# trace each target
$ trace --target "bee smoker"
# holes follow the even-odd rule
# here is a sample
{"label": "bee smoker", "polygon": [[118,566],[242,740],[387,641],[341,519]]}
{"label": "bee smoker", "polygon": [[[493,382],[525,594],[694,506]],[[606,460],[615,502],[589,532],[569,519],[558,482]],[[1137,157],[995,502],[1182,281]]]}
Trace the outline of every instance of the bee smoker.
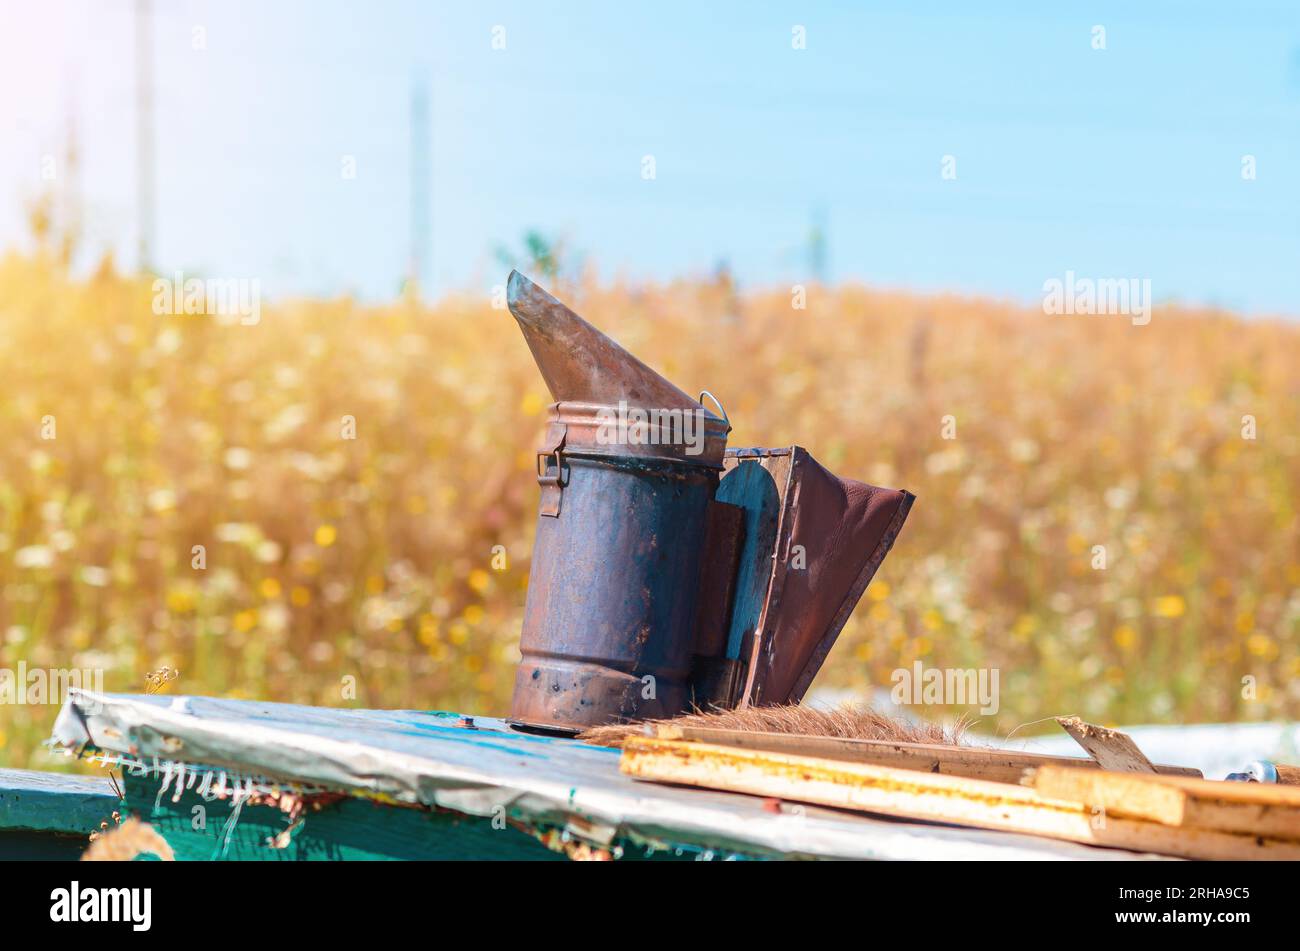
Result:
{"label": "bee smoker", "polygon": [[537,455],[540,502],[510,720],[521,726],[570,733],[613,722],[673,716],[688,709],[799,702],[898,534],[914,496],[837,477],[820,466],[804,448],[726,450],[730,423],[719,403],[715,415],[516,271],[508,282],[508,302],[552,396],[544,439]]}

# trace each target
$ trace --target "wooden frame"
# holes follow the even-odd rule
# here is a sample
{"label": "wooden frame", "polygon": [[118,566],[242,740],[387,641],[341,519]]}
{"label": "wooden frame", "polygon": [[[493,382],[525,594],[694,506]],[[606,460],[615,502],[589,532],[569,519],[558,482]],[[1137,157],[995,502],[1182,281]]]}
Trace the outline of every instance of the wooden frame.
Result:
{"label": "wooden frame", "polygon": [[1111,815],[1140,819],[1171,826],[1205,828],[1300,841],[1300,788],[1285,785],[1216,781],[1144,774],[1072,770],[1047,765],[1036,772],[1033,779],[1034,789],[1045,797],[1075,800]]}
{"label": "wooden frame", "polygon": [[1121,816],[1080,802],[1046,797],[1036,789],[1005,783],[838,760],[633,736],[624,745],[620,769],[634,777],[907,818],[1043,836],[1093,845],[1200,859],[1261,859],[1300,860],[1300,842],[1193,827],[1179,827]]}
{"label": "wooden frame", "polygon": [[[970,746],[954,746],[695,727],[664,724],[654,728],[659,739],[693,741],[747,749],[844,760],[1008,783],[1020,783],[1028,770],[1050,765],[1091,770],[1099,768],[1094,760]],[[1166,774],[1200,778],[1200,770],[1174,766],[1159,766],[1157,770]]]}

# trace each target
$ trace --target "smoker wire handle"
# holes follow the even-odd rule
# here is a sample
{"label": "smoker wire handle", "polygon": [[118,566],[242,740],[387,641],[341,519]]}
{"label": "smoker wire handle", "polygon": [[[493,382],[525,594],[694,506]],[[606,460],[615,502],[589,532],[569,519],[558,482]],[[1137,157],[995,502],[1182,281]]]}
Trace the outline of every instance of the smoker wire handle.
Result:
{"label": "smoker wire handle", "polygon": [[730,421],[725,409],[716,396],[704,389],[697,400],[703,406],[704,397],[708,397],[718,409],[727,428],[727,432],[731,431]]}

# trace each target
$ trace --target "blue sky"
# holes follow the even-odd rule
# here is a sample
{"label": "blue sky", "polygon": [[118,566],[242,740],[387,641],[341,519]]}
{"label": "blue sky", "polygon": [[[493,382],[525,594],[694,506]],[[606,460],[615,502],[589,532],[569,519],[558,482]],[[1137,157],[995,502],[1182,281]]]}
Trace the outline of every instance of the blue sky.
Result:
{"label": "blue sky", "polygon": [[[1151,278],[1154,295],[1260,313],[1300,314],[1300,5],[1289,3],[721,3],[706,10],[693,3],[221,2],[154,0],[158,139],[157,265],[223,276],[259,277],[267,295],[350,292],[380,300],[396,293],[410,252],[409,118],[412,83],[427,79],[432,100],[432,291],[489,288],[505,278],[494,251],[531,228],[562,237],[605,277],[662,279],[707,273],[725,259],[744,286],[775,286],[809,278],[805,243],[815,215],[824,219],[831,279],[1036,300],[1046,279],[1065,274]],[[79,189],[88,213],[90,248],[133,260],[135,213],[132,2],[0,2],[0,126],[12,139],[0,153],[0,247],[23,241],[23,201],[41,187],[41,156],[59,152],[69,116],[76,116],[84,153]],[[1242,180],[1242,156],[1255,156],[1257,179]],[[806,27],[806,50],[791,49],[794,25]],[[356,156],[356,179],[340,175],[344,155]],[[941,177],[943,156],[955,157],[956,180]],[[641,177],[644,155],[655,156],[655,179]],[[1093,49],[1093,27],[1104,26],[1106,49]],[[505,50],[491,48],[497,25],[505,27]],[[202,29],[207,49],[194,49],[195,27]]]}

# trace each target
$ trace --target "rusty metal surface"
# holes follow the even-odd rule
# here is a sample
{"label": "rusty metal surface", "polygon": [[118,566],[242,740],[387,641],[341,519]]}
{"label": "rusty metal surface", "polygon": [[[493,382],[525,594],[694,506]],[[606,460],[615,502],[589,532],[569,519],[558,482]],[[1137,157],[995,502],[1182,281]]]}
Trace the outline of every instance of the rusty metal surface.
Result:
{"label": "rusty metal surface", "polygon": [[617,405],[621,399],[631,405],[645,407],[696,409],[700,404],[575,313],[564,304],[516,271],[511,271],[507,286],[507,304],[518,323],[551,394],[555,400]]}
{"label": "rusty metal surface", "polygon": [[515,271],[509,279],[509,304],[556,402],[550,407],[546,433],[538,453],[539,513],[511,712],[512,722],[549,730],[572,731],[625,719],[672,716],[687,707],[708,509],[717,486],[729,425]]}
{"label": "rusty metal surface", "polygon": [[[773,476],[765,488],[778,499],[776,526],[770,549],[770,573],[758,618],[739,645],[739,659],[747,667],[740,702],[754,705],[799,702],[896,538],[915,498],[910,493],[839,478],[817,463],[807,451],[798,446],[780,450],[746,449],[728,450],[719,497],[728,497],[728,479],[745,479],[748,484],[763,485],[763,475]],[[750,509],[763,494],[747,489]],[[747,607],[738,600],[735,611],[742,612]]]}
{"label": "rusty metal surface", "polygon": [[698,709],[708,709],[715,705],[730,707],[734,702],[742,668],[736,660],[727,656],[727,639],[744,534],[745,512],[742,507],[715,500],[710,502],[708,509],[694,643],[694,667],[691,680],[691,707]]}
{"label": "rusty metal surface", "polygon": [[708,413],[697,404],[694,410],[661,409],[638,413],[638,407],[629,407],[623,418],[625,424],[621,431],[618,425],[620,411],[617,405],[572,401],[553,403],[548,409],[546,433],[538,454],[553,454],[561,443],[565,454],[640,459],[648,462],[689,464],[721,470],[728,432],[727,423]]}
{"label": "rusty metal surface", "polygon": [[673,716],[686,707],[693,649],[694,624],[707,507],[716,486],[717,472],[707,467],[663,464],[638,460],[571,456],[564,459],[568,475],[557,517],[539,517],[532,563],[511,712],[513,721],[546,728],[574,730],[630,718]]}
{"label": "rusty metal surface", "polygon": [[736,573],[744,530],[744,508],[716,500],[709,503],[704,547],[705,559],[702,574],[695,649],[698,655],[706,657],[725,656],[728,626],[735,585]]}

